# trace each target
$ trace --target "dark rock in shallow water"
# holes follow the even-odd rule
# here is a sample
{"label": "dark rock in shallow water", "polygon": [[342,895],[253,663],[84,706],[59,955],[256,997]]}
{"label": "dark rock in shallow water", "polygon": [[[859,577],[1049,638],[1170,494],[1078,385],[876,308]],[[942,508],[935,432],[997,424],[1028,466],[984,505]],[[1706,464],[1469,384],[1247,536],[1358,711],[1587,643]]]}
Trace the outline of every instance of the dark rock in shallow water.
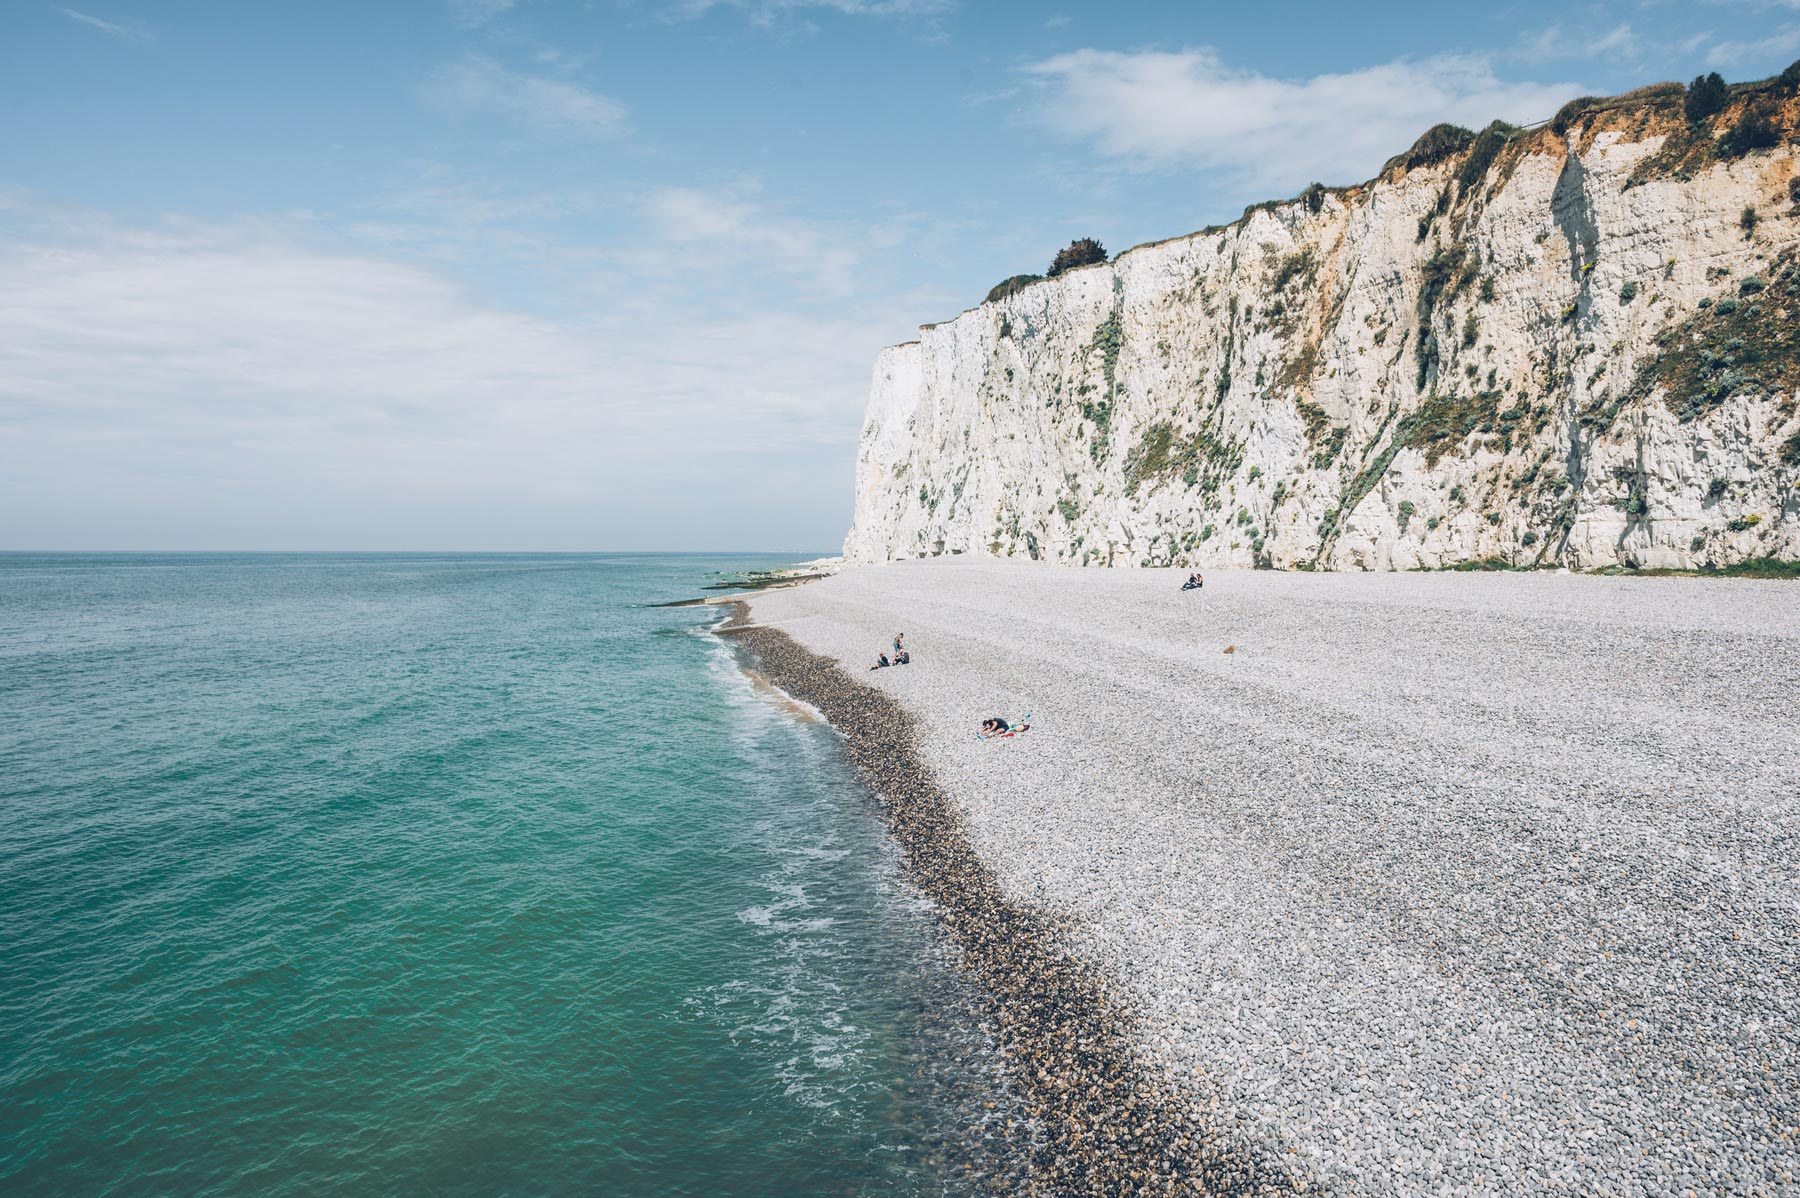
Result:
{"label": "dark rock in shallow water", "polygon": [[[908,878],[932,900],[967,969],[980,980],[992,1030],[1009,1076],[1025,1099],[1027,1120],[1013,1129],[1015,1151],[1026,1154],[1024,1188],[1009,1183],[1006,1192],[1058,1196],[1195,1195],[1286,1195],[1304,1192],[1271,1151],[1226,1139],[1199,1123],[1181,1097],[1165,1088],[1133,1047],[1131,1005],[1094,966],[1071,955],[1051,921],[1006,899],[965,835],[960,814],[915,754],[912,718],[884,693],[857,682],[834,661],[811,654],[776,629],[751,626],[733,637],[739,648],[755,657],[757,670],[791,695],[819,709],[844,737],[844,753],[879,796],[888,827],[902,849]],[[747,623],[747,610],[739,603],[731,622]]]}
{"label": "dark rock in shallow water", "polygon": [[777,572],[753,572],[720,582],[703,586],[702,590],[758,590],[785,584],[794,584],[818,580],[828,576],[822,573],[796,574]]}

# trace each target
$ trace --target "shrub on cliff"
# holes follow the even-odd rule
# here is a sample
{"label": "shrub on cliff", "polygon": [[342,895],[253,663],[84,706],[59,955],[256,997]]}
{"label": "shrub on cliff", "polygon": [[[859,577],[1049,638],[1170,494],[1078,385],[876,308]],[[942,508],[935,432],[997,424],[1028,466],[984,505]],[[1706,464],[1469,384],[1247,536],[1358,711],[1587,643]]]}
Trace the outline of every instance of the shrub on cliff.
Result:
{"label": "shrub on cliff", "polygon": [[1010,277],[991,289],[984,302],[992,303],[1016,293],[1032,283],[1042,280],[1043,276],[1032,274],[1022,274]]}
{"label": "shrub on cliff", "polygon": [[1469,157],[1458,172],[1459,189],[1466,194],[1479,184],[1515,128],[1497,119],[1483,130],[1475,140]]}
{"label": "shrub on cliff", "polygon": [[1781,134],[1764,112],[1748,108],[1732,128],[1718,140],[1717,151],[1719,156],[1727,160],[1738,158],[1756,150],[1773,148],[1781,143]]}
{"label": "shrub on cliff", "polygon": [[1410,169],[1440,161],[1457,153],[1474,141],[1476,135],[1469,128],[1443,123],[1426,130],[1402,158],[1403,165]]}
{"label": "shrub on cliff", "polygon": [[1695,79],[1689,87],[1684,104],[1684,111],[1690,123],[1700,124],[1723,109],[1728,101],[1728,87],[1720,74],[1716,71]]}
{"label": "shrub on cliff", "polygon": [[1778,82],[1784,87],[1791,90],[1800,90],[1800,60],[1796,60],[1783,70],[1778,77]]}
{"label": "shrub on cliff", "polygon": [[1687,89],[1683,84],[1675,81],[1666,81],[1646,85],[1632,89],[1612,98],[1612,106],[1641,103],[1660,100],[1679,101],[1684,100]]}
{"label": "shrub on cliff", "polygon": [[1566,133],[1570,125],[1587,110],[1601,103],[1603,98],[1594,96],[1582,96],[1568,102],[1551,118],[1550,127],[1559,136]]}
{"label": "shrub on cliff", "polygon": [[1103,246],[1096,239],[1082,238],[1074,241],[1056,254],[1046,273],[1048,277],[1055,277],[1069,270],[1088,265],[1108,262],[1108,256]]}

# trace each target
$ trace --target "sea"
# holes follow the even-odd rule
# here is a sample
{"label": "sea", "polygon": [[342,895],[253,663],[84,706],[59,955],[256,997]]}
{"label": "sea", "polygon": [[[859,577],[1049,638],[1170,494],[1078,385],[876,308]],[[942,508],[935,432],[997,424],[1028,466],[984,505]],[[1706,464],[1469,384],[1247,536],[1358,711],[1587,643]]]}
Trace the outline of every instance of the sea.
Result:
{"label": "sea", "polygon": [[745,674],[714,625],[719,608],[663,607],[732,571],[784,565],[775,557],[668,555],[283,554],[0,554],[0,1195],[589,1195],[820,1196],[964,1194],[1007,1110],[973,994],[884,832],[875,799],[840,759],[834,731]]}

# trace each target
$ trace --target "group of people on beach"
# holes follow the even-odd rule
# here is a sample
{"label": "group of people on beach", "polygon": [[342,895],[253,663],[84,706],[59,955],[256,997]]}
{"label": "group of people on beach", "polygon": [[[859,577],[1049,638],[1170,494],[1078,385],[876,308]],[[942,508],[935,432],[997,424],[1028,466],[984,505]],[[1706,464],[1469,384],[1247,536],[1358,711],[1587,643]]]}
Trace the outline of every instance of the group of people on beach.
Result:
{"label": "group of people on beach", "polygon": [[[999,715],[982,720],[978,735],[982,740],[1014,735],[1028,730],[1030,725],[1024,721],[1014,725]],[[896,633],[893,639],[891,653],[880,653],[870,669],[874,670],[910,663],[910,655],[904,645],[904,633]],[[1184,591],[1203,589],[1204,579],[1200,572],[1194,570],[1180,588]]]}
{"label": "group of people on beach", "polygon": [[906,664],[910,664],[910,655],[904,646],[904,633],[896,633],[892,643],[892,658],[885,652],[879,654],[877,660],[869,669],[873,670]]}
{"label": "group of people on beach", "polygon": [[[874,663],[869,667],[871,671],[910,663],[910,654],[905,645],[905,633],[897,632],[894,636],[890,651],[880,653]],[[984,739],[1011,735],[1028,730],[1030,724],[1024,723],[1013,724],[1001,717],[996,716],[983,720],[979,736]]]}

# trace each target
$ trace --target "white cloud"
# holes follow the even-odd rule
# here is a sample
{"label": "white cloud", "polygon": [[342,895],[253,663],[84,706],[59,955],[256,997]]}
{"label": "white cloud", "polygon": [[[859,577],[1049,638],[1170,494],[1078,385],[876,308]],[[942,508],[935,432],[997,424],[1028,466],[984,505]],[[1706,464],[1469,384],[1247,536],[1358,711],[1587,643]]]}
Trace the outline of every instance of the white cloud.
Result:
{"label": "white cloud", "polygon": [[622,102],[566,81],[512,71],[487,56],[474,55],[434,71],[419,92],[432,108],[452,116],[496,116],[533,133],[582,137],[616,137],[628,131],[628,109]]}
{"label": "white cloud", "polygon": [[709,259],[734,242],[757,254],[839,253],[799,223],[769,225],[747,200],[710,204],[702,193],[662,193],[653,203],[656,230],[685,237],[629,266],[641,273],[600,276],[583,310],[552,318],[487,303],[439,272],[323,238],[311,221],[168,222],[149,228],[0,195],[0,461],[0,545],[667,545],[768,544],[769,528],[806,529],[805,545],[830,544],[848,515],[849,473],[870,360],[891,331],[847,305],[802,313],[767,301],[711,303],[695,293],[685,251]]}
{"label": "white cloud", "polygon": [[[101,418],[147,408],[216,433],[242,421],[339,421],[348,413],[378,414],[384,424],[417,423],[428,438],[481,428],[489,435],[519,411],[554,415],[541,429],[554,439],[601,425],[612,439],[657,435],[672,412],[718,419],[743,410],[741,387],[756,386],[789,418],[820,397],[784,360],[812,335],[786,312],[714,311],[667,337],[645,335],[639,308],[605,303],[590,313],[556,320],[487,305],[441,274],[349,246],[322,243],[304,223],[269,221],[134,227],[110,219],[0,204],[0,401],[8,417],[84,414]],[[660,192],[651,205],[662,233],[699,247],[728,275],[736,257],[713,257],[732,243],[744,258],[827,256],[844,272],[852,259],[800,225],[762,222],[749,204],[715,202],[703,192]],[[634,261],[646,288],[687,275],[688,265],[665,253],[656,262]],[[803,423],[769,426],[758,440],[808,440],[818,432],[817,410]],[[877,345],[853,350],[860,375]],[[665,324],[671,313],[660,307],[649,324]],[[729,382],[723,387],[691,386],[702,378]],[[738,341],[747,330],[766,350]]]}
{"label": "white cloud", "polygon": [[1120,53],[1088,49],[1056,56],[1024,68],[1042,90],[1036,116],[1045,126],[1064,136],[1090,141],[1101,154],[1140,167],[1187,167],[1223,173],[1240,185],[1280,192],[1312,181],[1345,182],[1366,179],[1431,125],[1447,121],[1477,128],[1498,117],[1521,123],[1544,118],[1583,89],[1575,84],[1508,82],[1497,77],[1487,59],[1459,56],[1397,61],[1351,72],[1287,81],[1227,66],[1214,50],[1204,48],[1170,52]]}
{"label": "white cloud", "polygon": [[1641,51],[1641,41],[1629,23],[1622,23],[1611,30],[1603,34],[1592,43],[1593,50],[1602,54],[1612,54],[1627,57],[1636,57]]}
{"label": "white cloud", "polygon": [[517,0],[447,0],[452,23],[465,28],[475,28],[483,25],[513,8]]}
{"label": "white cloud", "polygon": [[118,21],[108,20],[65,7],[58,6],[54,10],[73,20],[99,30],[117,39],[144,44],[156,42],[155,34],[146,26],[136,20]]}
{"label": "white cloud", "polygon": [[1009,87],[981,93],[973,93],[965,97],[965,102],[972,107],[979,107],[994,103],[1012,100],[1023,94],[1024,89],[1020,87]]}
{"label": "white cloud", "polygon": [[1622,23],[1604,32],[1572,31],[1559,24],[1550,25],[1522,45],[1515,55],[1526,61],[1539,63],[1560,60],[1604,58],[1615,61],[1635,62],[1642,57],[1642,41],[1629,23]]}
{"label": "white cloud", "polygon": [[895,18],[929,18],[943,15],[955,7],[955,0],[665,0],[661,7],[666,16],[676,19],[692,19],[718,8],[738,9],[747,13],[755,24],[767,25],[810,9],[834,11],[843,14]]}
{"label": "white cloud", "polygon": [[[1800,49],[1800,26],[1788,26],[1765,37],[1752,41],[1721,41],[1714,44],[1707,53],[1706,64],[1714,68],[1730,68],[1752,63],[1768,63],[1772,57],[1784,58]],[[1800,7],[1800,0],[1796,0],[1796,5]]]}
{"label": "white cloud", "polygon": [[853,238],[811,223],[786,219],[762,209],[740,190],[712,191],[690,188],[666,188],[653,193],[645,206],[653,231],[656,254],[664,256],[692,250],[681,270],[754,278],[778,275],[796,278],[823,292],[840,296],[851,291],[859,258]]}
{"label": "white cloud", "polygon": [[591,218],[629,208],[629,201],[612,190],[587,187],[548,189],[496,183],[473,177],[436,161],[412,161],[401,164],[387,190],[346,212],[345,233],[385,251],[397,248],[443,261],[506,258],[515,268],[524,263],[565,262],[579,256],[549,236],[547,230],[573,217]]}
{"label": "white cloud", "polygon": [[401,263],[306,244],[297,231],[261,221],[225,226],[180,225],[150,230],[64,217],[58,233],[22,228],[0,244],[0,395],[9,416],[110,418],[152,413],[205,439],[277,417],[284,424],[334,423],[360,414],[385,424],[443,420],[447,429],[474,415],[491,418],[524,395],[556,403],[582,398],[597,365],[579,343],[543,321],[480,306],[442,278]]}

